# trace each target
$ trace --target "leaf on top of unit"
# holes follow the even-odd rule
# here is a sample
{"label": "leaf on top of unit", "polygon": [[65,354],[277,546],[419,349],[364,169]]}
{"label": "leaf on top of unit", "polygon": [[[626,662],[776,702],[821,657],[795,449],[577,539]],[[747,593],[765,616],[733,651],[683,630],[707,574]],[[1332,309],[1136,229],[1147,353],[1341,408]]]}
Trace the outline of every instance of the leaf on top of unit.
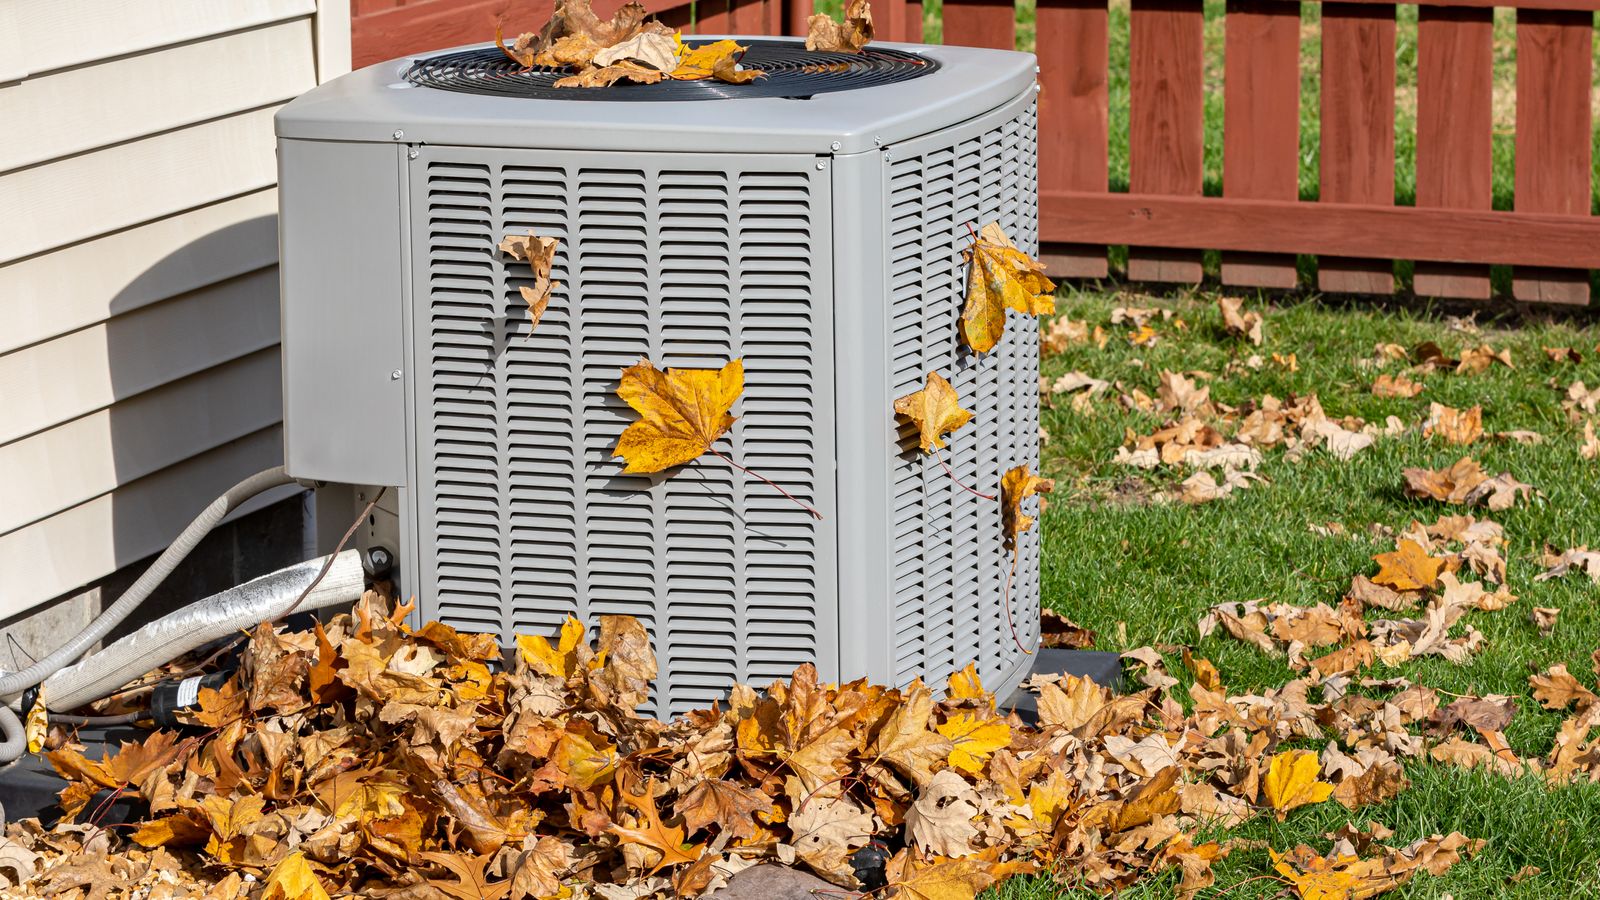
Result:
{"label": "leaf on top of unit", "polygon": [[673,35],[653,32],[640,32],[624,41],[598,51],[592,59],[593,65],[604,68],[624,61],[636,63],[666,73],[671,73],[678,66],[677,43]]}
{"label": "leaf on top of unit", "polygon": [[653,473],[694,460],[706,452],[736,421],[729,411],[742,392],[744,381],[743,361],[735,358],[720,369],[656,369],[647,358],[624,370],[616,394],[642,416],[620,435],[612,456],[625,458],[625,474]]}
{"label": "leaf on top of unit", "polygon": [[551,280],[551,272],[559,242],[557,238],[541,237],[530,231],[525,235],[509,235],[502,240],[499,246],[501,250],[519,261],[527,261],[530,265],[534,280],[533,286],[520,286],[520,292],[529,309],[530,333],[537,327],[548,306],[552,291],[560,286],[560,282]]}
{"label": "leaf on top of unit", "polygon": [[968,270],[966,301],[960,324],[961,335],[967,346],[978,352],[989,352],[999,341],[1005,330],[1007,308],[1032,316],[1054,313],[1054,283],[1044,275],[1044,267],[1016,247],[995,221],[983,227],[963,254]]}
{"label": "leaf on top of unit", "polygon": [[848,0],[843,12],[845,18],[842,23],[833,19],[829,15],[820,13],[810,16],[805,47],[809,51],[859,53],[873,39],[873,24],[870,5],[866,0]]}
{"label": "leaf on top of unit", "polygon": [[918,425],[921,450],[927,452],[947,446],[942,436],[966,425],[972,418],[971,412],[961,407],[959,397],[950,383],[937,372],[927,372],[925,388],[894,400],[894,412]]}
{"label": "leaf on top of unit", "polygon": [[730,83],[747,83],[765,74],[757,70],[739,70],[737,66],[740,59],[748,48],[729,38],[694,47],[682,49],[675,69],[671,72],[670,77],[675,80],[699,80],[714,79]]}

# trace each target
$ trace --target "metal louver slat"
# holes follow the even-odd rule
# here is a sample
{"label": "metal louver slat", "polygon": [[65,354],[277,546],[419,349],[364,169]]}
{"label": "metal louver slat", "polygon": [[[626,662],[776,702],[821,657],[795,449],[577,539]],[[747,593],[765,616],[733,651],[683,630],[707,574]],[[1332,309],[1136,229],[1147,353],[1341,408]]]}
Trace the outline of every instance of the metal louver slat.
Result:
{"label": "metal louver slat", "polygon": [[[1022,249],[1037,253],[1037,180],[1034,150],[1036,109],[1030,101],[1008,119],[981,128],[958,127],[896,147],[886,170],[891,342],[890,376],[897,396],[919,389],[927,371],[938,371],[950,380],[975,419],[951,436],[945,459],[958,479],[983,493],[997,493],[1000,473],[1018,464],[1038,465],[1037,328],[1032,319],[1011,313],[1006,336],[991,354],[975,355],[961,344],[956,325],[966,292],[960,256],[975,229],[996,220]],[[937,684],[971,661],[988,684],[1004,684],[1026,661],[1005,620],[1005,591],[1012,557],[1004,548],[998,504],[959,489],[935,459],[919,452],[913,431],[903,424],[893,435],[900,450],[888,473],[893,487],[892,633],[896,680],[903,684],[917,678]],[[1021,540],[1016,580],[1009,589],[1010,613],[1022,645],[1032,647],[1037,635],[1037,534],[1035,530]]]}
{"label": "metal louver slat", "polygon": [[[646,356],[660,367],[712,368],[743,356],[747,375],[736,426],[719,446],[821,510],[833,509],[831,447],[818,440],[833,429],[827,193],[810,157],[740,156],[709,158],[616,153],[586,155],[428,147],[412,171],[418,208],[415,256],[420,286],[416,353],[427,372],[417,402],[427,435],[418,450],[419,487],[416,496],[424,616],[497,635],[508,646],[518,633],[552,633],[569,612],[590,623],[607,614],[635,615],[651,630],[662,669],[673,673],[669,688],[650,698],[651,712],[669,714],[710,703],[734,681],[773,679],[808,659],[830,674],[837,664],[832,520],[817,522],[789,501],[712,456],[655,476],[624,476],[611,453],[618,434],[637,417],[614,395],[621,370]],[[519,287],[530,282],[528,269],[496,250],[502,236],[529,231],[561,240],[552,276],[562,282],[537,329],[530,329]]]}

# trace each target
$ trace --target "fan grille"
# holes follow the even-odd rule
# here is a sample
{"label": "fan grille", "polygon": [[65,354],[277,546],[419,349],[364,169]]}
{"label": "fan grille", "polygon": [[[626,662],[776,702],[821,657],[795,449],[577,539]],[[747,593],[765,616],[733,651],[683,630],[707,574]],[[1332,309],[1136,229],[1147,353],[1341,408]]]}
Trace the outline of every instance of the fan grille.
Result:
{"label": "fan grille", "polygon": [[858,54],[806,51],[800,42],[751,40],[740,67],[762,71],[765,76],[739,86],[716,81],[665,81],[650,85],[623,83],[604,88],[554,88],[554,82],[572,73],[568,70],[550,67],[523,68],[495,47],[454,51],[419,60],[407,68],[403,76],[410,84],[464,93],[534,99],[618,101],[694,101],[724,99],[776,98],[798,99],[821,93],[852,90],[902,82],[937,71],[938,61],[898,50],[870,47]]}

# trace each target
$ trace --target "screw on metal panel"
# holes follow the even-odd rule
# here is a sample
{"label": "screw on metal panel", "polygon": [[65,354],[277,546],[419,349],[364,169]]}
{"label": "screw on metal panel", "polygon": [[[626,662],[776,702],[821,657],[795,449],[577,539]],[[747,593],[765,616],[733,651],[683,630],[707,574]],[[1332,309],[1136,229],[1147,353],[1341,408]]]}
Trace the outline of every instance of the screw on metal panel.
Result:
{"label": "screw on metal panel", "polygon": [[816,165],[817,170],[821,171],[826,169],[826,161],[818,161]]}
{"label": "screw on metal panel", "polygon": [[408,152],[408,159],[414,159],[418,158],[420,154],[419,150],[415,148],[411,148]]}
{"label": "screw on metal panel", "polygon": [[839,141],[834,141],[829,145],[833,151],[839,151],[842,147],[842,143]]}
{"label": "screw on metal panel", "polygon": [[402,369],[394,369],[390,374],[391,380],[399,380],[402,376]]}
{"label": "screw on metal panel", "polygon": [[883,157],[886,161],[893,159],[893,150],[885,150]]}
{"label": "screw on metal panel", "polygon": [[393,133],[393,138],[396,140],[400,140],[403,138],[404,134],[403,130],[397,129]]}
{"label": "screw on metal panel", "polygon": [[875,145],[881,146],[883,143],[883,139],[879,136],[874,136],[873,140]]}
{"label": "screw on metal panel", "polygon": [[1037,65],[1035,67],[1035,73],[1037,74],[1041,72],[1042,70],[1041,66]]}

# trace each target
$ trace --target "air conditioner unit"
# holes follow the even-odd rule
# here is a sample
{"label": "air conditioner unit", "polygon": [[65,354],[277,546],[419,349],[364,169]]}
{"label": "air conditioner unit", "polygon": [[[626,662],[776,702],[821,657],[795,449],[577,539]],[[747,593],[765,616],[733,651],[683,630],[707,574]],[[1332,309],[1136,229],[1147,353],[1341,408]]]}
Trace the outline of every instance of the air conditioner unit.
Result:
{"label": "air conditioner unit", "polygon": [[[708,703],[737,680],[764,684],[811,660],[826,678],[939,682],[974,660],[987,685],[1006,692],[1023,676],[1038,635],[1038,532],[1024,535],[1010,593],[1000,505],[962,490],[892,414],[893,399],[919,389],[931,369],[949,378],[976,419],[954,435],[944,458],[961,481],[991,494],[1007,467],[1038,464],[1037,327],[1014,314],[1006,337],[991,354],[973,355],[957,337],[970,232],[993,220],[1026,252],[1037,253],[1036,68],[1032,54],[942,46],[873,44],[861,55],[807,53],[797,41],[752,38],[742,65],[768,73],[750,85],[684,82],[554,90],[552,72],[521,69],[488,45],[375,65],[318,87],[278,112],[286,445],[289,472],[304,479],[390,489],[368,534],[399,554],[402,592],[417,599],[420,616],[501,636],[553,632],[566,615],[632,614],[650,626],[662,668],[653,711],[665,714]],[[615,396],[620,372],[644,356],[660,367],[712,368],[743,357],[747,383],[722,450],[822,511],[821,520],[712,455],[655,476],[626,476],[611,449],[635,415]],[[530,232],[559,239],[554,299],[535,330],[519,292],[530,269],[496,249],[503,236]]]}

